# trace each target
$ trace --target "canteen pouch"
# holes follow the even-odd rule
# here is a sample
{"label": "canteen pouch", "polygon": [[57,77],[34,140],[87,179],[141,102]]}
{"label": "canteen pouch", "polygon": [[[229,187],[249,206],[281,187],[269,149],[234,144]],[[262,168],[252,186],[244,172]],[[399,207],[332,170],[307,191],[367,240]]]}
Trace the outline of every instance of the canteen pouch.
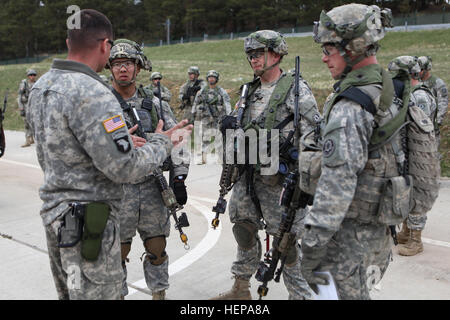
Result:
{"label": "canteen pouch", "polygon": [[398,177],[389,178],[385,184],[378,211],[379,222],[388,226],[397,225],[403,222],[408,216],[411,206],[413,186],[413,180],[411,176],[396,176]]}
{"label": "canteen pouch", "polygon": [[89,261],[95,261],[97,258],[100,252],[102,240],[102,236],[108,220],[110,212],[110,208],[107,204],[94,202],[85,205],[84,230],[81,243],[81,254],[83,258]]}
{"label": "canteen pouch", "polygon": [[70,203],[70,207],[68,211],[63,215],[63,221],[59,227],[58,230],[57,240],[59,248],[67,248],[75,246],[82,238],[84,217],[85,209],[85,205],[78,203]]}

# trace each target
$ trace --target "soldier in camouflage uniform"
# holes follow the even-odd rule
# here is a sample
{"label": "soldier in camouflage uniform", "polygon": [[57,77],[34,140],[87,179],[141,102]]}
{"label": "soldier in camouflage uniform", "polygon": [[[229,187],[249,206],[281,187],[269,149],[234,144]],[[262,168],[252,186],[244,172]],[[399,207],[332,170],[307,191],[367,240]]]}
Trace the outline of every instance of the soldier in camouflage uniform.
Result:
{"label": "soldier in camouflage uniform", "polygon": [[[423,85],[419,80],[421,69],[417,57],[409,56],[400,56],[390,62],[388,68],[391,73],[395,75],[402,70],[410,76],[411,80],[411,97],[410,101],[420,108],[431,119],[435,119],[437,111],[436,99],[430,89]],[[397,236],[399,245],[398,254],[405,256],[413,256],[423,251],[423,244],[421,238],[421,233],[425,226],[427,218],[427,211],[422,211],[416,212],[415,210],[410,212],[407,219],[402,224],[402,228]]]}
{"label": "soldier in camouflage uniform", "polygon": [[[118,100],[95,72],[101,72],[107,62],[112,44],[112,26],[107,17],[95,10],[88,9],[80,11],[81,28],[68,30],[68,60],[55,59],[50,70],[40,78],[32,88],[29,98],[29,111],[27,117],[35,137],[38,160],[44,172],[44,182],[39,191],[43,204],[40,212],[45,228],[51,268],[58,294],[60,299],[120,299],[123,274],[120,255],[119,218],[120,202],[122,198],[122,183],[132,182],[147,175],[159,167],[171,152],[173,130],[162,132],[162,122],[149,141],[137,149],[133,147],[134,138],[129,135]],[[109,208],[108,218],[96,233],[95,243],[100,247],[92,247],[92,239],[86,228],[86,219],[82,241],[63,248],[58,245],[59,229],[67,231],[74,230],[65,222],[73,217],[80,220],[72,211],[70,204],[75,202]],[[89,255],[89,261],[84,253],[86,248],[100,249],[96,258]]]}
{"label": "soldier in camouflage uniform", "polygon": [[[165,251],[166,241],[170,231],[170,223],[168,211],[164,205],[155,176],[148,173],[145,177],[141,177],[132,183],[123,185],[124,195],[122,200],[120,216],[122,262],[124,273],[122,296],[126,296],[128,292],[126,281],[126,261],[131,248],[132,239],[138,231],[146,250],[143,265],[144,273],[147,284],[153,295],[153,299],[164,299],[166,290],[169,286],[168,264],[169,264],[168,256]],[[147,119],[152,119],[151,127],[155,128],[157,121],[161,118],[164,122],[164,129],[170,129],[177,124],[171,109],[166,101],[161,101],[153,95],[152,91],[136,85],[136,76],[142,69],[151,71],[151,65],[136,42],[125,39],[118,39],[111,50],[109,64],[113,78],[113,91],[121,96],[125,120],[129,128],[133,127],[136,123],[133,117],[131,108],[138,109],[142,123]],[[173,167],[174,190],[179,204],[183,205],[188,201],[184,181],[188,173],[188,165],[177,165]],[[151,138],[152,132],[145,133],[147,139]]]}
{"label": "soldier in camouflage uniform", "polygon": [[183,115],[182,119],[187,119],[193,122],[192,115],[192,108],[194,101],[196,95],[199,90],[203,89],[206,85],[205,81],[201,79],[198,79],[199,75],[200,75],[199,68],[195,66],[188,67],[188,73],[189,79],[186,83],[181,86],[178,99],[181,102],[180,109],[183,110]]}
{"label": "soldier in camouflage uniform", "polygon": [[[265,227],[268,234],[274,235],[278,230],[283,212],[283,207],[278,204],[284,178],[280,172],[270,175],[266,175],[250,166],[248,171],[242,174],[240,180],[234,184],[229,205],[229,211],[230,219],[233,224],[233,232],[237,245],[237,256],[231,267],[231,272],[234,276],[235,280],[231,290],[220,295],[214,299],[251,299],[249,279],[257,270],[262,255],[261,242],[257,232]],[[287,43],[280,33],[270,30],[263,30],[252,33],[245,39],[244,48],[251,67],[256,77],[249,85],[248,96],[246,100],[246,107],[242,120],[244,128],[248,127],[254,130],[267,129],[269,132],[284,121],[286,125],[277,128],[284,139],[293,128],[293,121],[285,122],[294,112],[294,74],[287,73],[281,69],[279,64],[288,51]],[[289,299],[299,300],[312,298],[312,292],[302,276],[300,268],[301,258],[297,241],[301,238],[302,234],[301,222],[306,212],[301,209],[296,216],[291,232],[296,236],[290,247],[283,272],[283,280],[289,294]],[[302,134],[313,129],[316,120],[320,119],[315,99],[306,81],[300,77],[299,82],[299,109],[300,117],[299,126]],[[231,116],[237,116],[234,110]],[[254,190],[249,192],[245,190]]]}
{"label": "soldier in camouflage uniform", "polygon": [[218,128],[218,122],[222,117],[231,113],[230,97],[226,91],[221,87],[217,85],[219,78],[219,73],[214,70],[209,70],[206,77],[208,85],[199,91],[196,96],[192,110],[192,119],[199,121],[200,125],[196,128],[201,130],[199,136],[202,136],[202,163],[206,163],[206,156],[211,142],[211,138],[216,135],[214,134]]}
{"label": "soldier in camouflage uniform", "polygon": [[170,103],[171,97],[172,95],[169,89],[163,85],[161,83],[162,76],[160,72],[153,72],[150,78],[151,82],[147,87],[146,85],[145,89],[151,90],[156,97],[159,97],[158,82],[160,87],[162,100],[168,103]]}
{"label": "soldier in camouflage uniform", "polygon": [[[385,181],[388,177],[399,175],[394,156],[386,146],[369,153],[369,143],[376,123],[382,119],[390,119],[391,115],[381,110],[380,101],[384,78],[388,84],[391,76],[379,66],[375,57],[378,47],[378,41],[383,38],[392,18],[390,10],[359,4],[350,4],[337,7],[328,12],[322,11],[319,22],[314,26],[314,40],[323,47],[322,62],[326,63],[333,78],[338,81],[334,86],[334,91],[327,100],[324,107],[324,126],[322,130],[323,148],[321,162],[321,174],[315,192],[314,204],[305,219],[306,232],[302,242],[303,259],[302,264],[302,274],[312,287],[318,284],[326,284],[329,278],[314,271],[330,271],[335,281],[340,299],[370,299],[369,288],[373,283],[373,276],[380,277],[388,266],[392,243],[389,226],[379,222],[377,211],[381,200],[380,183]],[[368,98],[367,105],[375,107],[370,111],[347,94],[350,89],[355,89]],[[392,96],[386,101],[390,105],[392,101]]]}
{"label": "soldier in camouflage uniform", "polygon": [[27,107],[30,91],[36,80],[37,72],[33,69],[28,69],[26,73],[28,78],[22,80],[19,87],[18,102],[20,114],[24,121],[25,130],[25,134],[26,142],[20,147],[27,147],[34,143],[33,135],[32,135],[30,127],[26,119]]}
{"label": "soldier in camouflage uniform", "polygon": [[437,112],[433,121],[435,121],[436,135],[438,147],[440,143],[440,135],[439,128],[442,124],[444,118],[447,112],[449,99],[448,96],[448,90],[446,85],[444,81],[435,75],[431,74],[432,64],[432,60],[430,56],[422,56],[418,58],[418,62],[421,68],[421,73],[420,77],[426,87],[430,89],[433,93],[436,98],[437,102]]}

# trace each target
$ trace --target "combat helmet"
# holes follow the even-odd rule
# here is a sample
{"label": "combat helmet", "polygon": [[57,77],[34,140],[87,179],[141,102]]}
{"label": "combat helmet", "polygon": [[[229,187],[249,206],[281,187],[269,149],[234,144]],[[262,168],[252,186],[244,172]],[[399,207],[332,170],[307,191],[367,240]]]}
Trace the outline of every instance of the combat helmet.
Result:
{"label": "combat helmet", "polygon": [[[376,4],[371,6],[353,3],[333,8],[328,12],[322,11],[320,15],[320,21],[314,23],[313,36],[315,43],[335,45],[346,62],[348,66],[341,77],[344,77],[353,67],[367,56],[375,55],[379,47],[378,43],[385,35],[385,27],[392,27],[392,14],[389,8],[381,10]],[[358,58],[352,60],[345,50],[350,51],[352,56]]]}
{"label": "combat helmet", "polygon": [[198,76],[200,75],[199,68],[196,66],[191,66],[188,68],[188,72],[186,73],[191,74],[192,74],[192,73],[197,75]]}
{"label": "combat helmet", "polygon": [[418,58],[414,56],[399,56],[391,61],[388,66],[388,69],[391,73],[394,78],[402,75],[406,75],[414,79],[418,79],[421,69],[418,62]]}
{"label": "combat helmet", "polygon": [[150,80],[161,79],[162,79],[162,76],[160,72],[153,72],[151,75]]}
{"label": "combat helmet", "polygon": [[[261,76],[264,72],[274,67],[280,63],[282,59],[282,57],[288,54],[288,46],[282,34],[278,32],[271,30],[262,30],[251,33],[244,41],[244,50],[247,55],[253,50],[264,49],[264,54],[265,56],[263,69],[254,73],[258,76]],[[281,57],[279,61],[271,66],[267,67],[267,52],[270,50],[280,55]],[[248,63],[251,63],[250,59]]]}
{"label": "combat helmet", "polygon": [[26,74],[28,76],[33,75],[37,75],[37,72],[33,69],[27,69]]}
{"label": "combat helmet", "polygon": [[420,56],[418,59],[419,66],[421,67],[421,70],[430,71],[432,68],[432,60],[431,56]]}
{"label": "combat helmet", "polygon": [[219,79],[219,73],[215,70],[210,70],[207,72],[206,79],[208,79],[210,77],[215,77],[216,79],[216,83]]}

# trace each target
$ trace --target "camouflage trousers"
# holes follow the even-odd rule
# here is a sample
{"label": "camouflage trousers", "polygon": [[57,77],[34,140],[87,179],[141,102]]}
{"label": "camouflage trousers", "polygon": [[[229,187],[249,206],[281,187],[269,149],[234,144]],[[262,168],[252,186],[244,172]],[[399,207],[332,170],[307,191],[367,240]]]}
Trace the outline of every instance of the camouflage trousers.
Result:
{"label": "camouflage trousers", "polygon": [[336,283],[340,300],[370,300],[369,292],[375,284],[379,282],[384,274],[389,264],[392,255],[391,251],[392,243],[390,232],[387,226],[376,224],[362,224],[353,219],[344,219],[339,230],[335,234],[328,243],[326,256],[322,261],[320,265],[320,270],[325,271],[330,271]]}
{"label": "camouflage trousers", "polygon": [[[284,208],[278,205],[279,198],[282,188],[280,184],[270,186],[263,183],[258,175],[255,181],[255,190],[260,202],[267,233],[273,236],[278,230],[283,212]],[[246,192],[245,175],[234,186],[230,200],[229,207],[229,212],[231,223],[242,222],[249,222],[255,225],[259,230],[263,229],[264,225],[256,210],[255,206],[250,197]],[[283,272],[283,280],[289,294],[289,299],[297,300],[312,299],[312,292],[307,283],[301,274],[301,252],[296,241],[295,248],[297,257],[294,263],[285,266]],[[256,243],[250,250],[244,250],[238,244],[236,260],[232,263],[231,271],[234,275],[248,279],[256,272],[262,255],[260,239],[256,233]],[[295,233],[295,239],[300,239],[304,231],[302,222],[306,214],[306,210],[298,210],[291,232]]]}
{"label": "camouflage trousers", "polygon": [[57,239],[58,229],[63,220],[59,218],[45,228],[51,269],[59,300],[119,300],[121,292],[121,282],[123,275],[120,258],[119,225],[115,220],[109,218],[103,234],[102,244],[98,258],[94,261],[87,261],[81,257],[81,243],[69,248],[59,248],[57,245]]}
{"label": "camouflage trousers", "polygon": [[427,212],[426,212],[422,210],[419,212],[410,212],[407,219],[407,224],[409,229],[416,230],[424,230],[427,219]]}
{"label": "camouflage trousers", "polygon": [[[201,137],[202,144],[201,147],[201,153],[205,154],[212,151],[212,145],[217,138],[218,131],[217,124],[217,120],[210,117],[208,118],[196,119],[195,123],[196,125],[195,130],[200,130],[195,135],[195,137]],[[196,152],[200,151],[197,147]]]}
{"label": "camouflage trousers", "polygon": [[[121,232],[120,237],[122,243],[131,243],[134,236],[138,232],[143,243],[149,238],[160,236],[168,237],[170,233],[170,217],[162,199],[161,195],[154,177],[149,177],[145,182],[134,184],[127,184],[123,185],[124,194],[121,205],[120,216],[120,226]],[[162,265],[152,265],[146,257],[143,261],[143,269],[148,288],[153,292],[165,290],[169,287],[168,278],[168,259]],[[127,277],[125,264],[123,264],[124,272],[124,276],[122,280],[122,296],[128,295],[128,289],[126,281]]]}
{"label": "camouflage trousers", "polygon": [[28,140],[28,139],[33,137],[33,136],[30,125],[29,125],[25,116],[22,117],[24,122],[25,136],[26,140]]}

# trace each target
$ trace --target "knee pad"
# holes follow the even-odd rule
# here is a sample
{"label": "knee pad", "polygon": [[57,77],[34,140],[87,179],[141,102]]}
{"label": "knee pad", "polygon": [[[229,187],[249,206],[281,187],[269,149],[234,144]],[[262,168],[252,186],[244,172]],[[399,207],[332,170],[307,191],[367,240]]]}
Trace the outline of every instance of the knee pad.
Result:
{"label": "knee pad", "polygon": [[168,258],[167,254],[165,250],[166,244],[166,238],[163,236],[156,236],[158,237],[147,238],[144,242],[144,246],[146,250],[146,256],[149,260],[152,265],[160,265],[165,262]]}
{"label": "knee pad", "polygon": [[125,261],[129,262],[127,257],[131,249],[131,242],[127,242],[125,243],[121,243],[121,259],[122,263],[125,263]]}
{"label": "knee pad", "polygon": [[233,226],[232,230],[235,238],[238,244],[238,246],[244,250],[249,250],[255,246],[257,238],[256,237],[258,229],[256,225],[248,221],[237,221]]}

